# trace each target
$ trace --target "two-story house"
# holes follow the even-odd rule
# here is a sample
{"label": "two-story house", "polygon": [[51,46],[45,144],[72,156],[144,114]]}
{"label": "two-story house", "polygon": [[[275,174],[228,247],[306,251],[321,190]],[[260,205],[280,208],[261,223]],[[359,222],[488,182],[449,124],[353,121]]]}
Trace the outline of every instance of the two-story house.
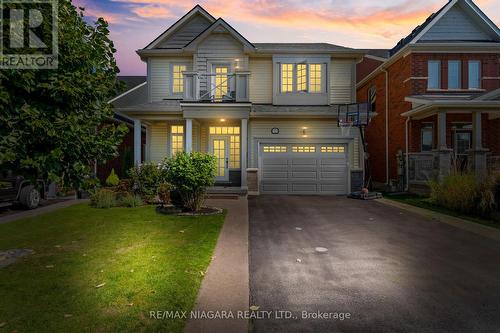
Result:
{"label": "two-story house", "polygon": [[[356,105],[356,63],[363,58],[363,51],[322,43],[303,44],[297,43],[251,43],[221,18],[215,18],[198,5],[145,47],[136,53],[147,63],[147,82],[134,88],[113,101],[116,111],[135,119],[135,156],[141,156],[141,149],[145,149],[145,161],[158,162],[180,151],[199,151],[214,154],[217,159],[217,172],[216,185],[235,188],[242,191],[283,194],[346,194],[353,190],[359,190],[363,184],[364,155],[361,135],[359,129],[339,128],[337,115],[348,106],[351,111],[367,112],[366,105]],[[142,147],[140,137],[141,125],[146,127],[146,145]]]}
{"label": "two-story house", "polygon": [[453,169],[473,169],[479,174],[485,174],[488,168],[499,167],[494,163],[500,159],[500,32],[498,28],[471,0],[452,0],[412,31],[410,35],[400,41],[390,52],[390,57],[368,75],[360,79],[357,85],[358,101],[368,101],[376,114],[366,131],[369,159],[367,174],[374,184],[398,183],[401,190],[410,186],[416,189],[425,184],[430,178],[446,176]]}

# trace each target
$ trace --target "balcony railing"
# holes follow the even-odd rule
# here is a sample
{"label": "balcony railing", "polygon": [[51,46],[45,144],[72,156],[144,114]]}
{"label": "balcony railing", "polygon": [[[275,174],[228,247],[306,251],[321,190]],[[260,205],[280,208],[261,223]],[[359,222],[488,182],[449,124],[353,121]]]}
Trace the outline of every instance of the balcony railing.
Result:
{"label": "balcony railing", "polygon": [[249,101],[249,80],[250,72],[246,72],[225,73],[221,74],[194,72],[183,72],[184,80],[184,101],[211,103],[236,103]]}

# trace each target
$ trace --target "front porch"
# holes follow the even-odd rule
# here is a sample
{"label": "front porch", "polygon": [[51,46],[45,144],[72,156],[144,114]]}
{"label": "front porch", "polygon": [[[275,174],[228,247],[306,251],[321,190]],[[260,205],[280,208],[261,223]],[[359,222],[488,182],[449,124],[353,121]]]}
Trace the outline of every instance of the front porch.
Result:
{"label": "front porch", "polygon": [[[134,121],[134,131],[135,135],[134,146],[134,157],[145,156],[144,161],[139,158],[134,159],[136,164],[144,162],[159,162],[168,157],[172,157],[177,153],[182,151],[189,152],[196,151],[214,154],[217,160],[217,173],[215,187],[210,189],[210,193],[238,194],[247,193],[247,140],[248,118],[235,118],[234,114],[212,111],[220,116],[220,118],[206,117],[206,112],[192,111],[184,111],[184,116],[151,118],[144,116]],[[146,126],[146,144],[142,145],[138,133],[142,126]],[[186,114],[193,117],[185,118]]]}
{"label": "front porch", "polygon": [[497,161],[500,157],[500,151],[498,145],[498,131],[500,127],[499,110],[486,112],[480,109],[466,111],[462,110],[438,108],[431,113],[417,113],[408,118],[407,139],[408,152],[400,165],[406,166],[402,174],[406,175],[405,183],[410,187],[426,186],[429,180],[436,179],[442,179],[453,172],[473,172],[479,177],[483,177],[492,172],[499,172]]}

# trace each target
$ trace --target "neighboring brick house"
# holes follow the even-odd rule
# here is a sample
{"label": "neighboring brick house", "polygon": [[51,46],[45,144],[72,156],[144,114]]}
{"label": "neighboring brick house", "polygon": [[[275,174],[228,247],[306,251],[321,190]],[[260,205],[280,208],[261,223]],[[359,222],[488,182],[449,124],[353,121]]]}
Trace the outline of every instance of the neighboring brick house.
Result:
{"label": "neighboring brick house", "polygon": [[[115,112],[114,118],[111,121],[117,124],[124,123],[129,129],[129,131],[124,138],[119,148],[119,156],[113,159],[104,164],[98,164],[96,167],[96,175],[103,183],[110,173],[113,168],[117,175],[121,178],[127,177],[127,172],[134,164],[134,141],[133,120],[119,113]],[[120,76],[119,80],[125,83],[124,93],[118,96],[110,102],[133,91],[146,83],[146,76]],[[142,139],[144,145],[146,138],[146,132],[143,128]],[[142,156],[141,160],[144,160],[144,156]]]}
{"label": "neighboring brick house", "polygon": [[[400,190],[424,184],[434,176],[442,177],[454,169],[470,168],[483,175],[500,157],[500,30],[471,0],[452,0],[431,16],[408,36],[399,42],[390,52],[390,58],[368,75],[360,75],[357,87],[357,102],[371,102],[376,115],[366,130],[369,160],[367,174],[374,185],[398,184]],[[369,59],[371,63],[357,64],[366,68],[375,63]]]}

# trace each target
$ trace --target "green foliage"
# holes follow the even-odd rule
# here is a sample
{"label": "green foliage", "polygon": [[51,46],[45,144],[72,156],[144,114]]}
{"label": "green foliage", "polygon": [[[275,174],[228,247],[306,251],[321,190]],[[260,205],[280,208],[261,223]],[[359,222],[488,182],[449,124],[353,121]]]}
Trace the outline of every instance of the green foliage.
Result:
{"label": "green foliage", "polygon": [[162,171],[158,165],[154,163],[146,163],[139,166],[134,167],[129,170],[129,176],[131,179],[132,184],[134,193],[138,194],[142,197],[147,201],[153,200],[157,193],[158,187],[163,180]]}
{"label": "green foliage", "polygon": [[164,205],[170,204],[171,200],[171,196],[170,194],[173,189],[173,186],[170,184],[165,182],[160,184],[157,191],[160,202]]}
{"label": "green foliage", "polygon": [[108,189],[101,189],[96,191],[96,192],[91,194],[91,205],[96,208],[109,208],[113,207],[117,205],[116,194],[112,191]]}
{"label": "green foliage", "polygon": [[114,168],[111,171],[110,175],[107,177],[106,181],[106,185],[111,186],[116,186],[119,184],[120,180],[118,176],[116,174]]}
{"label": "green foliage", "polygon": [[138,207],[143,205],[143,202],[140,196],[138,195],[130,194],[130,193],[123,196],[120,202],[122,206],[132,208]]}
{"label": "green foliage", "polygon": [[465,214],[479,216],[489,218],[494,211],[495,207],[495,199],[493,191],[494,187],[494,181],[490,176],[484,179],[480,179],[472,173],[462,174],[458,173],[454,173],[444,178],[442,181],[430,181],[431,193],[431,202],[439,206]]}
{"label": "green foliage", "polygon": [[108,23],[100,17],[93,25],[85,22],[83,15],[72,4],[70,0],[58,0],[58,24],[59,54],[58,69],[48,70],[0,70],[0,77],[0,148],[0,168],[13,170],[28,179],[47,178],[68,187],[78,188],[89,173],[95,161],[102,163],[116,156],[118,152],[118,146],[128,129],[124,125],[116,126],[105,121],[113,115],[112,107],[107,102],[121,90],[121,85],[117,79],[118,68],[114,58],[115,48],[109,37]]}
{"label": "green foliage", "polygon": [[123,177],[127,174],[128,170],[134,166],[133,152],[133,148],[131,147],[126,146],[120,155],[121,157],[121,176]]}
{"label": "green foliage", "polygon": [[173,185],[178,190],[183,202],[184,207],[192,211],[196,211],[200,209],[203,203],[205,196],[207,187],[213,186],[216,173],[216,160],[213,155],[197,152],[193,152],[190,154],[183,152],[176,154],[173,158],[165,160],[166,180]]}
{"label": "green foliage", "polygon": [[88,177],[86,178],[85,178],[81,186],[81,189],[85,191],[92,191],[97,189],[100,188],[101,185],[99,179],[95,177]]}

